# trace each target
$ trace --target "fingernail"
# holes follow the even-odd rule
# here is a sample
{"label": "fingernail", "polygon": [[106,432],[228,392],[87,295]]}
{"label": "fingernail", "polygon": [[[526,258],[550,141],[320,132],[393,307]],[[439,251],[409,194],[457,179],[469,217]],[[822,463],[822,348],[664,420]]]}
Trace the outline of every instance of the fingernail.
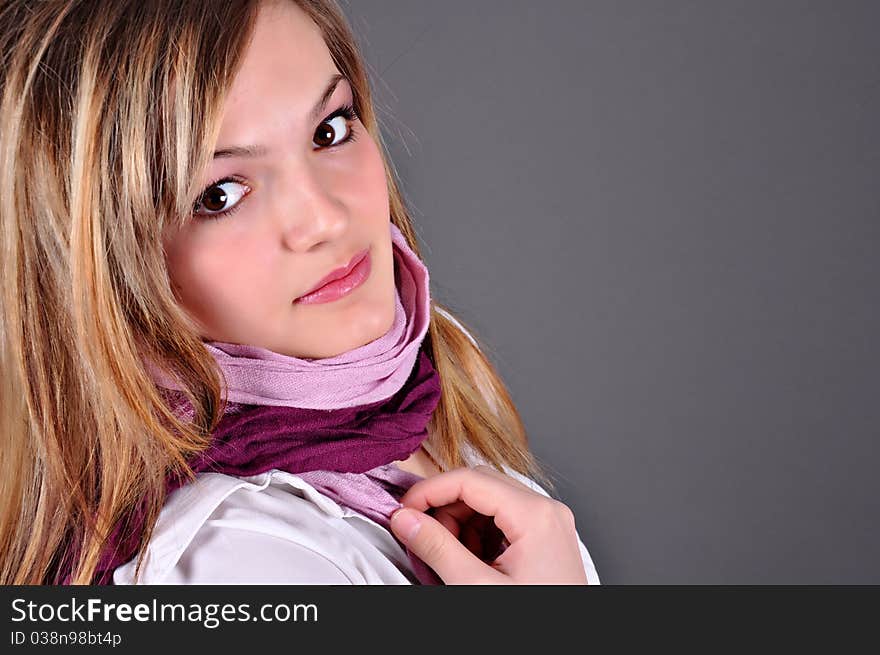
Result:
{"label": "fingernail", "polygon": [[391,516],[391,524],[395,531],[407,542],[411,541],[415,536],[420,528],[421,524],[417,511],[406,508],[398,508]]}

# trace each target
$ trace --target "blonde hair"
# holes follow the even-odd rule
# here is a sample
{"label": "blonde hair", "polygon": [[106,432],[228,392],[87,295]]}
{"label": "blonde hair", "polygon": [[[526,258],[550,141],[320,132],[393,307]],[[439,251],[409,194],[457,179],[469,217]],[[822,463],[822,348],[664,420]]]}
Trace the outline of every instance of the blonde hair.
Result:
{"label": "blonde hair", "polygon": [[[223,410],[219,370],[172,292],[160,242],[163,229],[186,221],[201,190],[195,186],[209,162],[219,131],[222,106],[252,32],[259,1],[115,0],[98,3],[93,0],[14,1],[0,3],[0,294],[0,427],[3,437],[0,479],[0,584],[58,584],[65,564],[72,571],[71,584],[91,584],[109,534],[124,525],[140,502],[147,508],[141,549],[149,540],[165,498],[164,480],[171,471],[193,478],[186,461],[206,447]],[[445,307],[434,301],[425,348],[441,377],[442,397],[429,425],[429,445],[446,469],[466,465],[465,450],[471,448],[497,468],[507,467],[552,486],[528,448],[524,426],[503,382],[480,348]],[[320,27],[335,64],[353,85],[357,115],[382,149],[389,184],[391,219],[419,256],[418,243],[377,126],[364,64],[344,15],[332,0],[292,0]],[[144,365],[145,357],[184,387],[196,413],[189,423],[176,416]]]}

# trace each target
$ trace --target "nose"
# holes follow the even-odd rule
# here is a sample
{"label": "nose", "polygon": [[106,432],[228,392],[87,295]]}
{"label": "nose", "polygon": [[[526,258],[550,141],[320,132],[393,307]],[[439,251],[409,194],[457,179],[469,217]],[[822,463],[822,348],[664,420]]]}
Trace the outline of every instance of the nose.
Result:
{"label": "nose", "polygon": [[318,175],[319,171],[309,171],[306,167],[298,168],[298,174],[285,182],[288,189],[294,189],[291,193],[283,194],[288,200],[283,208],[282,237],[285,247],[296,253],[304,253],[315,249],[325,242],[331,242],[340,238],[347,229],[350,217],[347,207],[332,191],[332,177]]}

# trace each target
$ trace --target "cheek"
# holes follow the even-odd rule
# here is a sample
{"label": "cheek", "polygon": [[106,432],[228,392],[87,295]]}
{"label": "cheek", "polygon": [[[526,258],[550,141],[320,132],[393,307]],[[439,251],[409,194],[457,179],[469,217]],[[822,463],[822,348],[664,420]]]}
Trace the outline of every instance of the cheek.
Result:
{"label": "cheek", "polygon": [[363,129],[356,144],[358,147],[350,171],[348,188],[351,192],[351,197],[358,207],[372,217],[378,213],[382,220],[387,220],[388,196],[387,181],[384,167],[380,152],[375,142]]}
{"label": "cheek", "polygon": [[168,257],[169,271],[181,304],[199,319],[209,326],[224,322],[229,316],[244,312],[251,313],[261,306],[266,308],[265,297],[271,292],[273,276],[269,275],[271,268],[266,261],[266,249],[257,247],[248,241],[218,238],[199,242],[191,242],[179,245]]}

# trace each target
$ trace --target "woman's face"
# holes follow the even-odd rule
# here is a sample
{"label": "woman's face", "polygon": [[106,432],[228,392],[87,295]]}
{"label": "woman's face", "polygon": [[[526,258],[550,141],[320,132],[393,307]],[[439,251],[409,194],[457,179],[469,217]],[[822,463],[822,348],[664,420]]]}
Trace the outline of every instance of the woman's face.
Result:
{"label": "woman's face", "polygon": [[[345,78],[338,82],[324,106],[311,113],[338,71],[316,25],[292,2],[263,3],[252,41],[226,103],[214,159],[202,183],[206,191],[187,226],[163,236],[172,286],[183,308],[195,319],[204,340],[253,345],[291,356],[312,359],[330,357],[373,341],[387,332],[394,321],[395,289],[387,182],[378,147],[358,118],[350,121],[336,110],[353,103],[352,90]],[[335,301],[316,304],[294,303],[330,272],[349,263],[353,256],[368,248],[372,272],[363,284]],[[355,140],[342,143],[351,132]]]}

